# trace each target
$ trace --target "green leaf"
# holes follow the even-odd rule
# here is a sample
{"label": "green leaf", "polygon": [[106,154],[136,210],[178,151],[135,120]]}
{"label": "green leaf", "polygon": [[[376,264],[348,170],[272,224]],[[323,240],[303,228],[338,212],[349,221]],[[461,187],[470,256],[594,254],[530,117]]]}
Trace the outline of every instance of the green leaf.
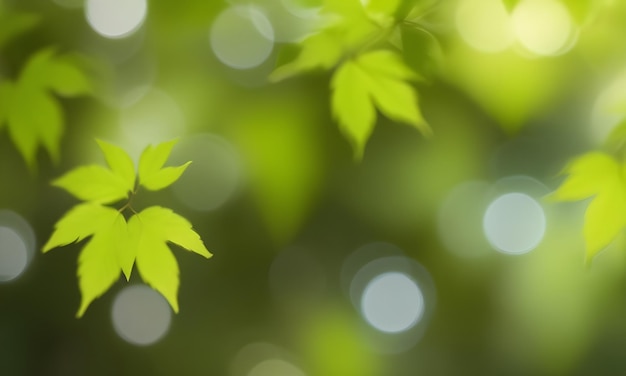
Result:
{"label": "green leaf", "polygon": [[364,147],[372,132],[376,118],[375,110],[369,95],[369,90],[366,84],[366,79],[365,74],[354,62],[348,61],[341,66],[334,75],[330,85],[333,90],[331,101],[333,113],[339,124],[339,127],[352,143],[356,159],[361,159],[363,154]]}
{"label": "green leaf", "polygon": [[191,224],[184,218],[165,208],[154,206],[146,209],[131,218],[128,225],[130,238],[133,245],[137,249],[136,258],[137,267],[142,279],[165,297],[175,312],[179,311],[177,296],[179,281],[179,271],[177,261],[165,243],[170,242],[208,258],[212,257],[196,232],[192,230]]}
{"label": "green leaf", "polygon": [[366,3],[365,7],[367,11],[372,13],[385,15],[386,16],[393,16],[396,12],[402,1],[400,0],[369,0],[364,3]]}
{"label": "green leaf", "polygon": [[382,32],[381,26],[371,20],[359,0],[325,0],[320,14],[325,17],[321,27],[313,34],[301,42],[301,52],[293,61],[277,68],[270,76],[270,80],[276,82],[304,72],[319,69],[329,70],[335,66],[343,56],[350,54],[361,48]]}
{"label": "green leaf", "polygon": [[606,154],[598,152],[592,152],[584,155],[574,160],[564,169],[569,176],[549,198],[556,201],[575,201],[593,197],[585,213],[584,234],[586,245],[586,258],[588,262],[599,252],[607,246],[619,235],[626,224],[626,183],[624,176],[626,166],[618,162],[612,157]]}
{"label": "green leaf", "polygon": [[405,25],[400,26],[403,55],[408,66],[428,78],[432,78],[438,72],[444,61],[442,49],[440,43],[434,35],[426,30],[420,27]]}
{"label": "green leaf", "polygon": [[82,317],[91,302],[106,292],[111,286],[115,282],[119,279],[120,273],[120,264],[116,253],[127,249],[126,221],[120,213],[113,209],[109,209],[109,221],[102,225],[83,249],[79,257],[78,275],[79,279],[79,286],[81,293],[81,303],[76,317]]}
{"label": "green leaf", "polygon": [[48,48],[39,51],[32,56],[25,65],[16,83],[12,84],[4,83],[0,95],[0,100],[6,103],[10,103],[10,107],[0,104],[0,124],[3,117],[7,120],[8,131],[11,139],[29,167],[34,167],[38,148],[43,145],[55,163],[59,160],[60,151],[59,146],[64,130],[64,122],[62,109],[55,97],[51,95],[51,91],[64,95],[75,95],[87,93],[89,89],[89,81],[79,68],[73,65],[68,58],[55,55],[54,49]]}
{"label": "green leaf", "polygon": [[111,219],[114,215],[119,214],[116,210],[93,203],[85,203],[76,206],[66,213],[55,225],[55,230],[48,241],[43,248],[44,253],[54,248],[64,246],[72,243],[81,241],[97,232],[99,229],[111,223]]}
{"label": "green leaf", "polygon": [[98,165],[90,165],[76,168],[52,182],[53,185],[64,189],[79,199],[102,204],[112,203],[128,197],[129,193],[126,182],[110,170]]}
{"label": "green leaf", "polygon": [[[129,197],[129,193],[135,194],[134,186],[136,179],[135,170],[131,159],[125,151],[118,147],[103,141],[97,140],[110,169],[95,165],[81,166],[67,173],[52,183],[88,203],[79,204],[63,216],[55,225],[55,230],[42,249],[44,253],[56,247],[60,247],[92,237],[81,252],[78,271],[80,291],[82,296],[81,303],[77,316],[81,317],[92,301],[107,291],[119,277],[121,271],[129,281],[135,261],[142,279],[166,297],[174,310],[178,311],[177,294],[179,282],[179,272],[176,260],[167,246],[167,241],[208,258],[212,256],[189,221],[168,209],[156,206],[150,207],[132,216],[127,223],[122,212],[127,208],[133,213],[137,213],[131,206],[132,198],[119,210],[100,205]],[[141,158],[139,172],[148,179],[148,188],[162,186],[177,179],[188,164],[174,168],[162,168],[175,142],[171,141],[147,148]]]}
{"label": "green leaf", "polygon": [[48,77],[46,82],[50,89],[63,96],[76,96],[91,93],[92,89],[90,81],[79,67],[76,62],[72,61],[69,57],[61,57],[49,62],[46,70]]}
{"label": "green leaf", "polygon": [[405,80],[418,78],[402,61],[398,54],[386,50],[380,50],[363,54],[342,64],[333,77],[331,84],[333,94],[331,102],[334,115],[339,123],[340,127],[352,142],[356,159],[361,158],[365,144],[371,134],[375,119],[374,106],[390,119],[394,121],[411,124],[427,135],[431,133],[430,128],[423,119],[418,107],[416,92]]}
{"label": "green leaf", "polygon": [[131,191],[134,190],[135,182],[135,176],[136,174],[133,162],[129,155],[121,148],[101,140],[96,140],[105,157],[106,161],[112,172],[123,180],[127,191]]}
{"label": "green leaf", "polygon": [[162,189],[174,183],[182,174],[191,162],[188,162],[180,166],[162,168],[168,158],[174,145],[176,144],[177,140],[165,142],[155,146],[148,146],[143,152],[140,158],[139,165],[139,183],[146,188],[154,191]]}
{"label": "green leaf", "polygon": [[55,225],[55,230],[49,240],[43,248],[44,253],[54,248],[81,241],[89,236],[93,236],[81,252],[79,259],[78,273],[80,290],[82,296],[81,303],[77,316],[81,317],[91,302],[102,294],[120,277],[120,264],[117,253],[127,249],[126,244],[126,223],[123,215],[114,209],[91,203],[76,206],[62,217]]}
{"label": "green leaf", "polygon": [[13,106],[9,109],[8,120],[8,130],[12,141],[20,152],[29,166],[34,167],[38,145],[45,146],[55,163],[59,161],[59,145],[63,129],[63,115],[59,106],[55,99],[45,92],[17,85],[17,89],[13,91],[14,97],[11,102]]}

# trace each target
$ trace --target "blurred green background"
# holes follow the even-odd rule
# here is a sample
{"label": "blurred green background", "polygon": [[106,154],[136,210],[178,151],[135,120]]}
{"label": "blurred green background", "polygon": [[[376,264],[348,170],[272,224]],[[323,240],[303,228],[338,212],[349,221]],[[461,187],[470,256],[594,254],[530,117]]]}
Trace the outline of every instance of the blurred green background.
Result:
{"label": "blurred green background", "polygon": [[[626,298],[624,246],[621,238],[585,267],[582,228],[585,204],[554,204],[543,200],[561,181],[558,173],[576,154],[603,147],[604,139],[626,112],[626,2],[611,0],[479,0],[403,1],[425,9],[418,22],[434,36],[403,43],[403,59],[426,77],[416,85],[422,111],[435,135],[427,140],[417,130],[380,117],[360,163],[330,113],[329,71],[318,70],[272,84],[267,77],[319,24],[318,1],[290,0],[211,1],[101,0],[0,0],[0,80],[15,80],[31,55],[51,45],[60,53],[77,54],[96,84],[92,95],[60,99],[65,127],[58,164],[40,149],[34,169],[26,164],[4,127],[0,128],[0,375],[222,375],[243,376],[512,375],[613,375],[626,373]],[[174,248],[181,269],[180,314],[173,314],[165,301],[135,277],[128,283],[122,278],[78,320],[73,317],[80,301],[75,270],[80,243],[43,255],[39,252],[58,219],[77,201],[49,182],[77,165],[105,162],[96,147],[95,137],[123,146],[135,159],[147,144],[179,138],[169,163],[194,162],[181,179],[164,192],[142,194],[137,206],[164,205],[189,219],[215,257],[208,261]]]}

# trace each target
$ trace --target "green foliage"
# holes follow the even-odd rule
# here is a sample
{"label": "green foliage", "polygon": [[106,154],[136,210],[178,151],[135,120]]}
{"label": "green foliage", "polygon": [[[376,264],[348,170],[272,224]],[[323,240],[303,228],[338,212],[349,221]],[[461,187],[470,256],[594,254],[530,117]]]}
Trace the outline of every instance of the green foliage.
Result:
{"label": "green foliage", "polygon": [[63,111],[57,100],[51,93],[69,97],[90,93],[91,85],[88,79],[75,62],[68,56],[56,55],[54,49],[48,48],[39,51],[32,56],[23,68],[17,82],[0,81],[0,129],[6,126],[11,139],[29,166],[33,167],[35,162],[37,150],[41,146],[45,148],[55,162],[59,160],[59,146],[64,128]]}
{"label": "green foliage", "polygon": [[[187,220],[169,209],[156,206],[149,207],[138,213],[131,206],[131,201],[140,186],[153,191],[162,189],[174,183],[184,171],[190,162],[178,167],[163,167],[176,141],[171,141],[146,148],[140,157],[138,179],[131,158],[120,148],[102,141],[98,141],[109,168],[96,165],[78,167],[54,181],[54,185],[64,189],[76,197],[86,202],[75,206],[56,223],[55,230],[43,248],[43,252],[91,237],[81,252],[79,259],[78,275],[82,301],[76,317],[81,317],[93,300],[105,293],[119,277],[121,271],[128,281],[135,263],[142,279],[165,297],[175,312],[179,312],[177,295],[179,284],[179,272],[176,260],[166,244],[170,242],[208,258],[212,256]],[[129,200],[119,210],[101,205],[116,202],[124,199]],[[127,208],[133,213],[127,222],[123,213]]]}
{"label": "green foliage", "polygon": [[416,75],[405,65],[397,54],[386,50],[379,50],[360,55],[356,59],[347,61],[340,66],[333,77],[331,85],[333,89],[332,108],[342,130],[352,141],[357,159],[361,158],[365,144],[371,133],[375,122],[375,107],[390,119],[395,121],[407,123],[416,127],[426,134],[430,134],[430,129],[425,123],[417,106],[417,94],[410,85],[404,81],[411,79],[416,79]]}
{"label": "green foliage", "polygon": [[599,152],[590,152],[573,160],[564,170],[569,176],[556,191],[552,194],[551,199],[558,201],[579,201],[593,196],[585,213],[584,232],[586,247],[586,258],[588,263],[599,252],[611,243],[621,232],[626,225],[626,182],[625,178],[626,166],[607,154]]}
{"label": "green foliage", "polygon": [[6,10],[1,2],[0,4],[0,49],[3,47],[14,38],[20,34],[27,31],[37,25],[40,19],[37,15],[26,13],[22,13]]}
{"label": "green foliage", "polygon": [[[332,94],[331,103],[332,111],[342,131],[351,142],[356,160],[362,158],[364,148],[376,122],[375,108],[392,121],[411,124],[427,135],[431,133],[418,108],[417,93],[408,82],[417,78],[417,74],[408,68],[397,48],[406,43],[411,49],[420,48],[428,52],[421,55],[412,55],[412,67],[426,66],[422,60],[433,57],[432,36],[418,24],[402,19],[413,10],[418,14],[425,9],[416,6],[416,2],[372,0],[363,5],[357,0],[326,0],[321,14],[327,17],[323,27],[302,42],[300,54],[291,62],[278,67],[269,78],[276,81],[316,69],[335,70],[331,83]],[[416,28],[429,37],[415,38],[411,33]],[[395,38],[398,32],[405,35],[398,45]]]}

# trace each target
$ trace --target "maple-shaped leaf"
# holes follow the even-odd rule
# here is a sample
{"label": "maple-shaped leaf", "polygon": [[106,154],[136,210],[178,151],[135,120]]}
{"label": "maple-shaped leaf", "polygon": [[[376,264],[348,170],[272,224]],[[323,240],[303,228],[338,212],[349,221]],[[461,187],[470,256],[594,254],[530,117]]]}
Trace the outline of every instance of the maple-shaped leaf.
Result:
{"label": "maple-shaped leaf", "polygon": [[[87,202],[78,205],[65,214],[55,225],[55,230],[43,248],[43,252],[89,238],[79,257],[78,278],[82,297],[77,316],[81,317],[93,300],[105,293],[122,273],[129,280],[135,262],[143,280],[163,295],[171,305],[174,311],[178,312],[177,294],[179,283],[177,263],[166,242],[170,242],[209,258],[211,255],[198,235],[186,219],[168,209],[156,206],[150,207],[138,213],[131,206],[131,200],[137,192],[136,182],[140,181],[141,185],[153,190],[164,188],[178,179],[189,163],[176,167],[163,167],[176,141],[172,141],[146,148],[140,158],[138,178],[131,158],[123,149],[98,139],[98,144],[104,155],[109,168],[97,165],[78,167],[53,182],[53,185],[63,188],[76,197]],[[121,200],[128,200],[120,210],[102,205]],[[122,213],[127,208],[132,212],[128,222]]]}
{"label": "maple-shaped leaf", "polygon": [[0,95],[7,105],[0,109],[0,122],[6,122],[10,138],[29,166],[33,168],[37,151],[40,146],[46,149],[54,161],[59,160],[59,145],[63,133],[64,123],[62,108],[52,93],[64,96],[75,96],[90,93],[91,85],[88,79],[75,61],[68,56],[58,56],[52,48],[47,48],[39,51],[32,56],[23,68],[17,81],[13,83],[3,82]]}
{"label": "maple-shaped leaf", "polygon": [[118,210],[93,203],[87,203],[76,206],[63,216],[55,226],[55,231],[43,248],[44,253],[54,248],[81,241],[86,238],[92,236],[80,254],[78,271],[79,283],[82,299],[77,317],[81,317],[91,302],[108,290],[113,283],[119,278],[122,266],[119,254],[128,250],[127,243],[127,234],[125,218]]}
{"label": "maple-shaped leaf", "polygon": [[178,312],[177,294],[179,283],[179,271],[177,262],[166,243],[170,242],[208,258],[212,256],[204,245],[199,236],[192,228],[191,223],[169,209],[157,206],[153,206],[146,209],[132,217],[129,221],[128,226],[132,249],[136,251],[136,260],[137,268],[143,280],[164,296],[170,304],[175,312]]}
{"label": "maple-shaped leaf", "polygon": [[109,169],[99,165],[94,165],[82,166],[70,171],[52,182],[53,185],[64,189],[80,200],[105,204],[112,203],[129,197],[130,192],[134,189],[135,181],[135,171],[133,163],[130,157],[120,148],[102,141],[98,141],[98,145],[105,156]]}
{"label": "maple-shaped leaf", "polygon": [[382,32],[381,27],[370,20],[361,2],[357,0],[325,0],[321,12],[320,28],[300,43],[300,51],[294,60],[278,67],[270,76],[270,80],[276,82],[301,73],[317,69],[323,69],[328,70],[334,67],[344,55],[349,54],[364,44],[375,35]]}
{"label": "maple-shaped leaf", "polygon": [[175,182],[192,162],[188,162],[180,166],[174,167],[163,167],[177,140],[162,143],[156,146],[150,146],[144,150],[140,158],[139,165],[139,184],[150,190],[159,190],[165,188]]}
{"label": "maple-shaped leaf", "polygon": [[589,263],[595,255],[611,243],[621,232],[626,225],[626,166],[607,154],[599,152],[590,152],[575,159],[565,168],[564,172],[569,175],[557,190],[549,198],[556,201],[577,201],[593,197],[586,210],[585,214],[583,231],[586,245],[586,259]]}
{"label": "maple-shaped leaf", "polygon": [[375,108],[392,120],[413,125],[425,134],[431,134],[430,129],[419,111],[417,93],[406,80],[416,79],[417,75],[406,66],[399,55],[391,51],[385,50],[379,50],[360,55],[354,59],[344,62],[334,74],[331,84],[333,90],[332,101],[332,110],[342,130],[351,141],[357,160],[362,157],[364,146],[371,134],[376,120]]}

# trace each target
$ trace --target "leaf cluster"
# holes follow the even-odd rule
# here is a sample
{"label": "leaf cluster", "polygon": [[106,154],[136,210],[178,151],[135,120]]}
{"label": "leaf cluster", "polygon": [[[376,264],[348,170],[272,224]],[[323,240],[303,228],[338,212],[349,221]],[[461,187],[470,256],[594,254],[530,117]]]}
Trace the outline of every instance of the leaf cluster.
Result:
{"label": "leaf cluster", "polygon": [[403,57],[402,50],[405,44],[427,50],[436,39],[417,22],[411,20],[422,16],[427,5],[432,5],[430,1],[382,0],[372,0],[363,5],[357,0],[325,0],[321,12],[323,18],[319,30],[302,41],[299,55],[292,61],[277,68],[270,78],[277,81],[305,72],[318,69],[333,71],[330,87],[332,92],[331,101],[332,112],[341,130],[352,144],[355,158],[361,160],[365,145],[373,130],[377,117],[377,110],[391,120],[413,126],[426,135],[430,135],[431,129],[422,116],[418,103],[418,93],[410,83],[421,78],[415,70],[421,63],[408,65]]}
{"label": "leaf cluster", "polygon": [[[179,271],[177,262],[167,245],[168,241],[209,259],[211,255],[189,221],[169,209],[158,206],[149,207],[138,213],[132,206],[132,199],[140,187],[153,191],[164,189],[174,183],[182,174],[191,162],[175,167],[163,167],[176,141],[167,142],[146,148],[140,158],[137,173],[131,159],[123,149],[103,141],[97,142],[105,157],[108,168],[98,165],[79,166],[52,182],[84,202],[71,209],[56,223],[54,232],[43,248],[43,252],[90,238],[80,253],[78,271],[79,284],[82,300],[77,315],[81,317],[92,301],[106,292],[120,276],[121,271],[128,281],[135,265],[142,279],[165,297],[175,312],[179,310],[177,297],[179,282]],[[104,205],[126,200],[125,204],[118,210]],[[127,209],[132,213],[127,219],[124,213]]]}

